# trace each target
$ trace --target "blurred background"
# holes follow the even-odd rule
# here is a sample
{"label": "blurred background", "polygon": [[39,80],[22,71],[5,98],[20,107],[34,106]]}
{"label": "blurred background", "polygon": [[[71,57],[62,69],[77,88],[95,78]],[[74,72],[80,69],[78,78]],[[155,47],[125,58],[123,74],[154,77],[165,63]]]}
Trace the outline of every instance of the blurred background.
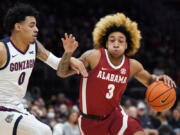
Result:
{"label": "blurred background", "polygon": [[[45,0],[8,0],[4,1],[0,1],[0,39],[7,36],[3,28],[2,22],[6,11],[16,3],[21,2],[28,3],[34,6],[40,13],[38,20],[39,34],[38,39],[43,43],[45,47],[59,57],[61,57],[64,51],[60,39],[64,34],[65,32],[74,34],[79,43],[79,47],[73,56],[78,57],[87,50],[93,48],[92,39],[92,32],[95,24],[100,18],[106,15],[118,12],[122,12],[132,19],[132,20],[137,22],[143,38],[141,42],[141,47],[138,53],[133,57],[140,61],[149,72],[159,75],[166,74],[172,77],[175,81],[177,85],[177,100],[173,108],[169,111],[165,113],[160,113],[153,111],[143,102],[146,88],[134,79],[130,80],[126,91],[124,94],[122,102],[128,113],[140,118],[144,129],[147,129],[147,134],[151,135],[162,134],[162,135],[180,134],[180,100],[179,102],[180,92],[179,88],[180,84],[180,72],[179,68],[180,58],[180,12],[180,0],[101,0]],[[61,135],[60,128],[64,132],[62,127],[64,123],[69,121],[70,115],[78,111],[79,84],[80,76],[76,75],[63,79],[57,77],[55,71],[48,66],[37,60],[29,83],[28,90],[24,103],[33,113],[39,117],[46,123],[50,125],[55,132],[58,131],[53,135]],[[74,131],[72,135],[78,135],[79,131]],[[74,116],[75,125],[77,123],[76,113]],[[163,125],[168,130],[165,134]],[[71,135],[69,132],[64,135]]]}

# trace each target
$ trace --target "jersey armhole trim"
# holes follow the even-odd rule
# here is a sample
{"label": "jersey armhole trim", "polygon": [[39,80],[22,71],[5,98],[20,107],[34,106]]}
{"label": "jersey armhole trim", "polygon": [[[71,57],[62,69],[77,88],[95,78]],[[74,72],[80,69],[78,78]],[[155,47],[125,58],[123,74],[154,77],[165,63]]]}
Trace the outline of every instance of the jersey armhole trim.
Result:
{"label": "jersey armhole trim", "polygon": [[10,57],[9,49],[7,45],[7,44],[3,42],[5,46],[7,53],[7,59],[5,64],[3,65],[5,66],[0,67],[0,70],[2,70],[7,67],[8,63],[9,65]]}

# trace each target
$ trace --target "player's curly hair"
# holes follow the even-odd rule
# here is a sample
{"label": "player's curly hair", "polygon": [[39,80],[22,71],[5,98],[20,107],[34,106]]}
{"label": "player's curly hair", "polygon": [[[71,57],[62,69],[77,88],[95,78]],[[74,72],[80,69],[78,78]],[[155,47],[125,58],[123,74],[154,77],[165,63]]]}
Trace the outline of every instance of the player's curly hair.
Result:
{"label": "player's curly hair", "polygon": [[131,20],[123,14],[121,13],[115,13],[117,14],[109,15],[108,15],[100,19],[99,23],[98,21],[93,31],[92,36],[93,36],[94,48],[98,49],[99,48],[106,48],[106,42],[110,33],[117,31],[119,31],[123,33],[126,37],[128,47],[125,52],[126,55],[129,56],[133,56],[139,50],[140,46],[141,35],[140,31],[137,26],[137,23]]}
{"label": "player's curly hair", "polygon": [[25,20],[26,17],[29,16],[35,16],[33,17],[37,18],[39,13],[38,12],[38,11],[31,6],[32,5],[21,3],[17,3],[14,7],[10,8],[4,18],[4,27],[8,34],[12,34],[11,33],[14,28],[14,26],[15,24]]}

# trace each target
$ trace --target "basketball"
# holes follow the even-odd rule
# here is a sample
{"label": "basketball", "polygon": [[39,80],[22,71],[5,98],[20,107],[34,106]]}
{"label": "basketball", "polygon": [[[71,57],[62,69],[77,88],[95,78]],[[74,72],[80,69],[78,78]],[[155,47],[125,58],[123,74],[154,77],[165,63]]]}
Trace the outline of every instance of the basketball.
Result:
{"label": "basketball", "polygon": [[164,83],[163,81],[157,81],[155,82],[154,82],[150,85],[148,87],[146,91],[146,100],[148,104],[152,109],[157,111],[162,112],[169,110],[174,104],[176,100],[176,92],[174,88],[172,88],[165,84]]}

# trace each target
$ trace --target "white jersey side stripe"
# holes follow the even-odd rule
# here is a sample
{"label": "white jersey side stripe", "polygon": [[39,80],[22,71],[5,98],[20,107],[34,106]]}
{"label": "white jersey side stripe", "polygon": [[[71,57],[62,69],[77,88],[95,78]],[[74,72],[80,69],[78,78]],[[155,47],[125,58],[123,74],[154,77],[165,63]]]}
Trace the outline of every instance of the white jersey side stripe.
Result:
{"label": "white jersey side stripe", "polygon": [[86,114],[87,114],[87,110],[86,97],[86,90],[87,82],[87,78],[83,78],[82,87],[82,112]]}
{"label": "white jersey side stripe", "polygon": [[82,126],[81,122],[82,123],[81,119],[82,121],[82,116],[79,116],[78,120],[80,132],[81,132],[81,135],[85,135],[84,134],[81,127]]}
{"label": "white jersey side stripe", "polygon": [[123,121],[122,126],[119,132],[118,131],[118,135],[123,135],[127,127],[128,120],[128,116],[125,112],[121,106],[121,112],[123,116]]}

